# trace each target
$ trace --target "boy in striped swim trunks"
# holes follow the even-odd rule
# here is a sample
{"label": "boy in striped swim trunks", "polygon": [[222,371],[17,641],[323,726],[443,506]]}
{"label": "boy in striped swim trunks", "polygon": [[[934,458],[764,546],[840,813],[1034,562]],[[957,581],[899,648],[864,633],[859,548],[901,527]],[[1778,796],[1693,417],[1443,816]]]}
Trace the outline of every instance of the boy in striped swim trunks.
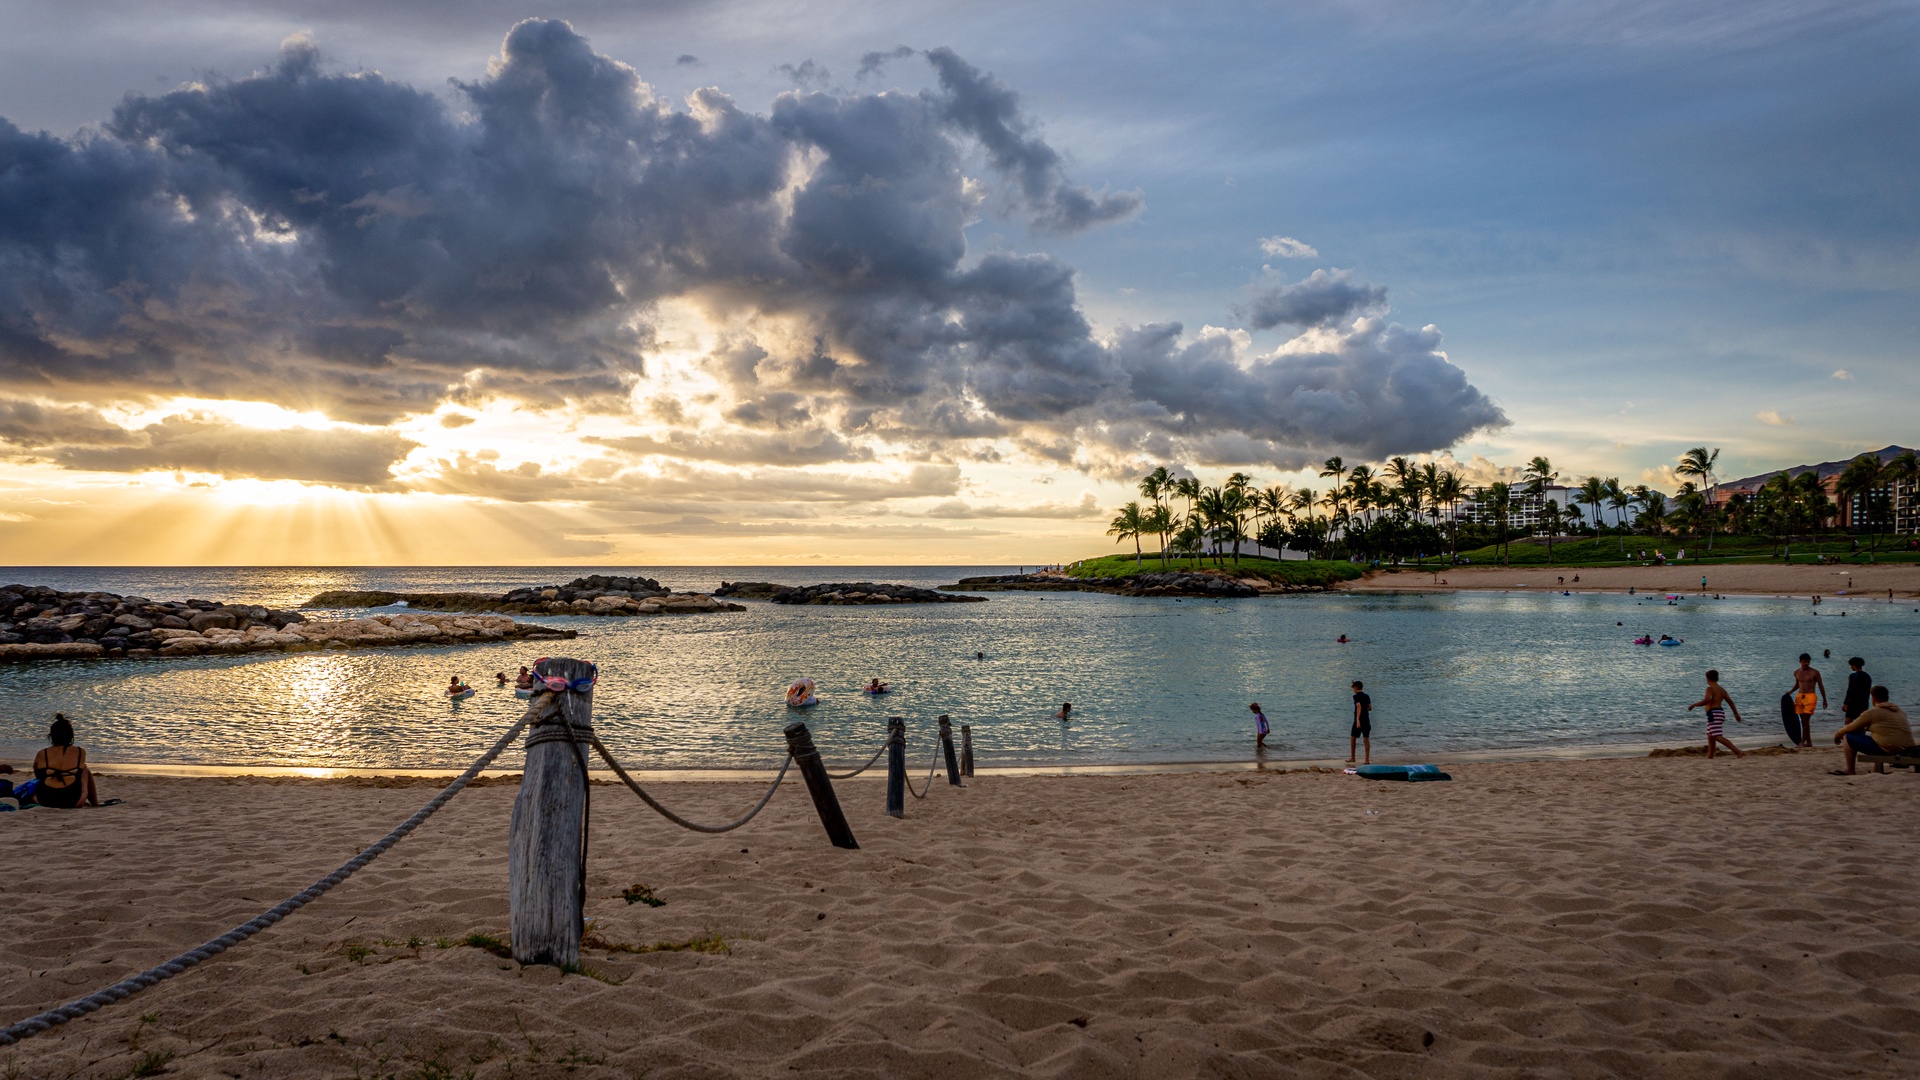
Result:
{"label": "boy in striped swim trunks", "polygon": [[1705,707],[1707,720],[1707,758],[1716,757],[1716,744],[1723,745],[1738,757],[1744,757],[1743,753],[1722,734],[1727,709],[1731,709],[1736,722],[1743,722],[1737,707],[1726,690],[1718,684],[1719,674],[1717,670],[1708,670],[1706,674],[1707,686],[1706,693],[1702,700],[1688,706],[1688,710]]}

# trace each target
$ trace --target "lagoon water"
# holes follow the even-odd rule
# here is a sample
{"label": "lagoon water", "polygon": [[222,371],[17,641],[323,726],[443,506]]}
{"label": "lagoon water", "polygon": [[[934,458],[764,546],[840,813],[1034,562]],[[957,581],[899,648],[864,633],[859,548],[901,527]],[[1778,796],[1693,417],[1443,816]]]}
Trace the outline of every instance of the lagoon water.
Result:
{"label": "lagoon water", "polygon": [[[1902,703],[1920,698],[1920,615],[1913,604],[1831,596],[1822,606],[1780,598],[1684,599],[1512,591],[1444,594],[1310,594],[1231,601],[1148,599],[1072,593],[994,593],[986,604],[867,607],[788,607],[750,601],[744,614],[648,618],[520,617],[581,631],[578,640],[544,646],[599,663],[595,725],[608,743],[639,769],[765,769],[782,758],[783,686],[802,674],[819,683],[821,704],[803,714],[832,763],[866,758],[891,714],[908,717],[913,768],[924,768],[937,713],[972,725],[981,767],[1252,761],[1251,701],[1260,701],[1273,724],[1268,761],[1345,757],[1351,679],[1364,679],[1375,703],[1375,759],[1409,760],[1475,752],[1572,752],[1701,742],[1700,672],[1715,666],[1749,720],[1727,731],[1742,747],[1781,741],[1777,702],[1798,652],[1813,652],[1835,693],[1816,730],[1836,727],[1846,656],[1859,654]],[[82,743],[97,762],[345,768],[462,768],[525,708],[490,678],[541,656],[534,645],[500,643],[448,649],[397,649],[181,660],[0,665],[0,758],[30,759],[56,709],[75,719]],[[593,572],[647,575],[675,588],[713,590],[721,580],[890,581],[929,586],[1016,567],[814,567],[122,569],[22,568],[0,570],[5,580],[167,598],[199,597],[290,607],[327,588],[496,591]],[[449,705],[439,691],[454,672],[481,688],[471,701]],[[1633,647],[1641,631],[1687,639],[1680,648]],[[896,691],[873,699],[857,689],[876,675]],[[1064,728],[1050,713],[1068,699],[1076,722]]]}

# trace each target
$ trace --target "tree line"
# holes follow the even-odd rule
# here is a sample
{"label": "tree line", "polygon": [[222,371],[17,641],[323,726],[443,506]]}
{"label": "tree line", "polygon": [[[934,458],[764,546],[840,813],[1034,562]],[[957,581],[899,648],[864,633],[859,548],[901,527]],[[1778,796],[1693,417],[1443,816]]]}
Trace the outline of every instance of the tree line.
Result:
{"label": "tree line", "polygon": [[[1498,545],[1503,562],[1515,519],[1531,507],[1536,521],[1517,535],[1543,535],[1550,550],[1557,537],[1617,534],[1623,558],[1628,535],[1705,537],[1709,552],[1719,533],[1769,536],[1790,555],[1793,537],[1817,532],[1839,515],[1816,471],[1777,474],[1754,492],[1734,492],[1723,502],[1716,497],[1718,448],[1694,447],[1681,455],[1673,471],[1686,479],[1673,496],[1645,484],[1623,485],[1618,477],[1589,476],[1568,490],[1567,506],[1544,496],[1561,478],[1547,457],[1536,456],[1523,467],[1521,480],[1469,487],[1459,472],[1395,456],[1378,469],[1328,457],[1317,474],[1331,483],[1325,490],[1260,485],[1242,471],[1213,486],[1158,466],[1138,483],[1144,500],[1123,505],[1106,530],[1117,542],[1134,541],[1137,565],[1144,560],[1143,538],[1156,539],[1159,559],[1210,557],[1238,564],[1242,545],[1303,551],[1317,558],[1403,559],[1447,552],[1456,558],[1463,538],[1472,546]],[[1851,460],[1835,484],[1839,496],[1860,501],[1864,514],[1854,524],[1875,537],[1895,526],[1893,493],[1900,485],[1920,482],[1920,461],[1911,449],[1886,462],[1869,453]],[[1472,502],[1492,524],[1461,519],[1461,507]]]}

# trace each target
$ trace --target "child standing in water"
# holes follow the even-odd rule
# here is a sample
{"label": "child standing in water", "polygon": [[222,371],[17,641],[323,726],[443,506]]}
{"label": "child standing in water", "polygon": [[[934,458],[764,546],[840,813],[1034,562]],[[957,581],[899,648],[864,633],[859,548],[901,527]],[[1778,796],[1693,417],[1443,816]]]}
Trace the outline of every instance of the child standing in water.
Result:
{"label": "child standing in water", "polygon": [[1706,693],[1702,700],[1688,706],[1688,711],[1702,707],[1706,707],[1707,727],[1707,757],[1711,760],[1716,754],[1716,744],[1722,744],[1738,757],[1744,757],[1743,753],[1723,736],[1723,726],[1727,709],[1732,709],[1736,722],[1744,722],[1729,694],[1718,682],[1719,674],[1717,670],[1708,670],[1705,676],[1708,683]]}
{"label": "child standing in water", "polygon": [[1270,726],[1268,720],[1264,715],[1259,704],[1255,702],[1248,706],[1254,715],[1256,730],[1256,751],[1264,750],[1265,739],[1270,732]]}

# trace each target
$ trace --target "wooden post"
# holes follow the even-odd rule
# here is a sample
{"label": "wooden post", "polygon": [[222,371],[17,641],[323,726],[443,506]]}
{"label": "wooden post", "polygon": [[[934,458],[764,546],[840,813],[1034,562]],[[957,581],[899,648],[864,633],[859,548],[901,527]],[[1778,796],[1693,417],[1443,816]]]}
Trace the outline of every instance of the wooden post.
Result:
{"label": "wooden post", "polygon": [[791,753],[805,780],[817,812],[832,844],[843,849],[857,849],[858,845],[851,832],[831,785],[830,779],[806,725],[796,720],[784,729]]}
{"label": "wooden post", "polygon": [[544,713],[529,730],[523,779],[512,810],[509,839],[510,941],[514,959],[523,964],[574,965],[578,964],[584,905],[583,870],[587,789],[563,717],[584,737],[591,729],[593,664],[580,660],[555,658],[542,661],[535,669],[537,677],[558,676],[582,688],[559,694],[542,689],[531,702]]}
{"label": "wooden post", "polygon": [[953,740],[953,734],[950,719],[947,714],[941,714],[938,718],[940,742],[942,746],[949,783],[953,786],[963,786]]}
{"label": "wooden post", "polygon": [[887,814],[896,818],[903,818],[906,778],[905,732],[904,719],[900,717],[889,717],[888,732],[889,737],[886,800]]}
{"label": "wooden post", "polygon": [[960,728],[961,738],[961,771],[964,776],[971,778],[974,774],[974,760],[970,724],[961,724]]}

